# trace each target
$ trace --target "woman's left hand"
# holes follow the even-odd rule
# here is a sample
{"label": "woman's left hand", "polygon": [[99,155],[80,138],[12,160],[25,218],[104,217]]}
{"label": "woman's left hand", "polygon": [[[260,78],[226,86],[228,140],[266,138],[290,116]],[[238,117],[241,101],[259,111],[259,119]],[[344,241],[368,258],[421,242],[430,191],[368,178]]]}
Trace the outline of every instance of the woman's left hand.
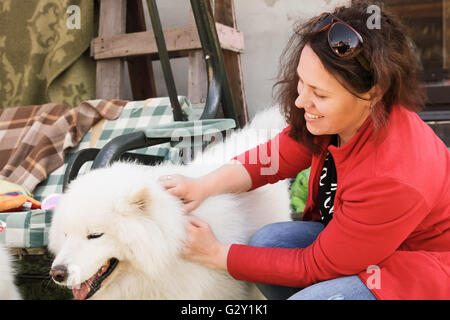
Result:
{"label": "woman's left hand", "polygon": [[190,215],[186,227],[187,236],[186,239],[185,246],[181,253],[182,258],[194,262],[199,263],[213,269],[227,270],[227,258],[229,246],[218,241],[214,235],[208,223],[195,216]]}

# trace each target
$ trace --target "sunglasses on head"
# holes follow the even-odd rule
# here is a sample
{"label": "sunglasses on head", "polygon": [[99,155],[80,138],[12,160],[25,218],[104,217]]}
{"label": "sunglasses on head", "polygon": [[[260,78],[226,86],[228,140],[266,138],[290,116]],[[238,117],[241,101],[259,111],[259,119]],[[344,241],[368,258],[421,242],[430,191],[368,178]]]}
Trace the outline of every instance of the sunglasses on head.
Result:
{"label": "sunglasses on head", "polygon": [[342,58],[356,58],[365,70],[370,71],[370,65],[366,58],[361,54],[363,41],[361,35],[353,28],[342,20],[327,12],[324,12],[316,18],[313,24],[311,32],[314,34],[324,31],[328,29],[328,42],[333,53]]}

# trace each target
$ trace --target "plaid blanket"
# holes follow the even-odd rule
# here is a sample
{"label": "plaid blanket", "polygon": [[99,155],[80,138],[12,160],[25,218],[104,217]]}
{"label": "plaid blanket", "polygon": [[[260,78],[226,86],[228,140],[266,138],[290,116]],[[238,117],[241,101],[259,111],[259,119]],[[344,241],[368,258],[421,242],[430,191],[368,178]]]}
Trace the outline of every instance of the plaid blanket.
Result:
{"label": "plaid blanket", "polygon": [[52,172],[64,164],[64,150],[76,146],[94,124],[103,118],[112,120],[118,118],[127,101],[117,100],[91,100],[83,102],[78,106],[73,108],[60,104],[53,103],[41,105],[18,107],[0,110],[0,178],[21,185],[31,191]]}

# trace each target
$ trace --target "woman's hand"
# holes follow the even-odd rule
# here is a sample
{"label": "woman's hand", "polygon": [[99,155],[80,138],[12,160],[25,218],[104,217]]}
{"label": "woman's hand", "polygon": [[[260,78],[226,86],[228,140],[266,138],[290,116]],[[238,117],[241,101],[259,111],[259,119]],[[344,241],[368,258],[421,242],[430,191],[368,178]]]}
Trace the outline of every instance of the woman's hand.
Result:
{"label": "woman's hand", "polygon": [[235,160],[232,161],[205,175],[197,178],[192,178],[177,174],[163,176],[159,178],[160,184],[171,194],[179,198],[184,202],[183,209],[188,213],[196,208],[207,198],[211,196],[227,193],[239,193],[247,191],[251,188],[252,184],[251,177],[242,164]]}
{"label": "woman's hand", "polygon": [[214,235],[208,223],[195,216],[190,216],[186,228],[187,236],[185,246],[181,253],[182,258],[194,262],[198,263],[213,269],[227,270],[227,258],[229,246],[218,241]]}
{"label": "woman's hand", "polygon": [[208,196],[205,186],[201,183],[200,178],[192,178],[177,174],[161,176],[158,180],[162,187],[163,187],[172,195],[179,198],[183,201],[183,210],[188,213],[197,208]]}

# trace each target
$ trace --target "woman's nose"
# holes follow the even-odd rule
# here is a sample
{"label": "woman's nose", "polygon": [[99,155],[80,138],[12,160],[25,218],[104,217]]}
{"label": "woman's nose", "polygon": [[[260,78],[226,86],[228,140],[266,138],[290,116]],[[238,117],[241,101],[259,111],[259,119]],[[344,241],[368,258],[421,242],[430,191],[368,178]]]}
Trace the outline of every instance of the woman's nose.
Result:
{"label": "woman's nose", "polygon": [[305,92],[301,92],[296,99],[294,105],[298,108],[304,108],[310,104],[311,104],[311,100],[307,97],[306,96]]}

